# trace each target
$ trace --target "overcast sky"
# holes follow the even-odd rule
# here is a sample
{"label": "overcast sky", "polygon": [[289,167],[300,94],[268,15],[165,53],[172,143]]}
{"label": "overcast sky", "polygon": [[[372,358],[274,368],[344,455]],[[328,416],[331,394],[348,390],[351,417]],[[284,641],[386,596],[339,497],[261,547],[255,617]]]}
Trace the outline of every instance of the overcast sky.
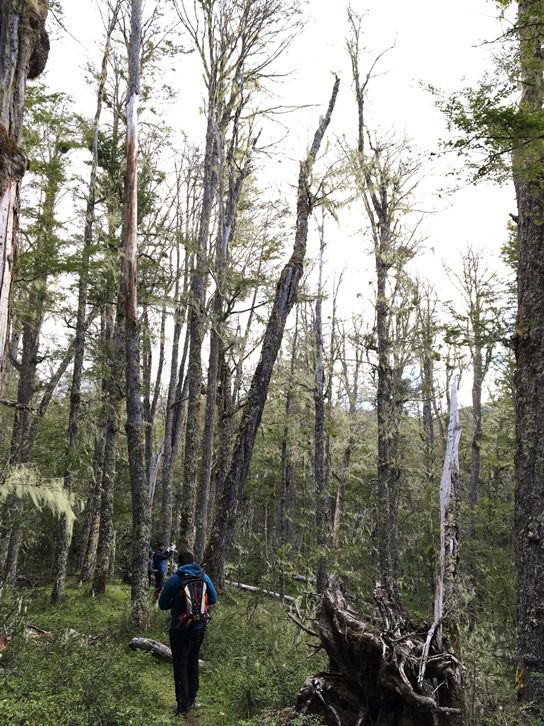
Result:
{"label": "overcast sky", "polygon": [[[437,151],[439,140],[447,136],[446,125],[430,94],[422,86],[432,84],[450,92],[476,81],[491,64],[491,47],[484,42],[497,38],[504,29],[492,0],[457,0],[451,3],[438,0],[352,0],[351,5],[358,12],[366,12],[364,37],[369,59],[388,46],[395,45],[382,61],[369,93],[370,120],[375,129],[411,138],[425,162],[417,208],[429,210],[421,231],[425,238],[424,250],[417,263],[417,272],[433,281],[440,289],[441,297],[452,295],[442,262],[454,268],[467,243],[486,250],[491,266],[499,266],[497,255],[506,235],[508,216],[515,208],[512,188],[488,184],[466,187],[450,195],[438,192],[454,183],[445,173],[463,162],[456,158],[437,159],[430,154]],[[279,104],[309,106],[282,118],[287,136],[281,144],[281,154],[266,162],[266,182],[276,184],[285,195],[294,194],[298,160],[303,158],[317,120],[330,95],[333,71],[341,76],[341,92],[329,133],[330,144],[337,138],[354,139],[356,115],[347,54],[345,49],[347,0],[309,0],[304,4],[307,21],[282,63],[293,72],[275,88]],[[94,109],[93,93],[84,83],[84,66],[90,58],[98,60],[101,31],[95,0],[66,1],[64,23],[69,33],[61,32],[53,43],[48,68],[48,83],[56,90],[63,90],[73,96],[78,111],[91,115]],[[355,212],[340,217],[340,227],[330,221],[326,271],[329,281],[341,270],[347,267],[343,314],[372,296],[373,266],[362,231],[365,220]],[[196,56],[181,56],[178,60],[174,80],[180,92],[168,122],[187,133],[194,143],[201,143],[203,130],[202,104],[203,92]],[[315,254],[318,242],[315,233],[309,243],[309,253]],[[284,130],[268,129],[280,137]]]}

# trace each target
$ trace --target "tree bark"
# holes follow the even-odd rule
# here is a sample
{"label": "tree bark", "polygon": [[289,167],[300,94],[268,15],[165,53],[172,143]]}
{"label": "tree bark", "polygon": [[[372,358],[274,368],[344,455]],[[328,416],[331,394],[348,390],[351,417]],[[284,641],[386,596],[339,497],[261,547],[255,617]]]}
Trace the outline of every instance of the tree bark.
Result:
{"label": "tree bark", "polygon": [[[73,470],[78,432],[81,401],[81,387],[85,349],[87,296],[90,255],[93,239],[98,161],[98,135],[104,91],[107,78],[107,67],[111,38],[117,19],[120,3],[115,6],[108,26],[97,91],[97,101],[93,126],[92,158],[84,228],[82,258],[82,267],[80,273],[78,289],[78,303],[74,347],[74,360],[70,395],[69,416],[65,457],[64,488],[67,494],[71,494],[73,482]],[[64,598],[67,563],[71,538],[66,518],[63,514],[61,518],[56,552],[55,577],[51,598],[52,604],[59,604]]]}
{"label": "tree bark", "polygon": [[329,525],[327,492],[328,488],[326,458],[325,409],[324,395],[325,391],[324,351],[322,321],[323,271],[325,242],[324,235],[324,219],[319,229],[320,244],[318,291],[315,306],[314,333],[315,340],[314,395],[314,477],[316,514],[315,523],[315,535],[318,555],[316,581],[318,594],[325,591],[327,577],[325,551],[330,538],[328,532]]}
{"label": "tree bark", "polygon": [[195,510],[197,490],[198,460],[198,453],[200,449],[200,421],[202,386],[202,349],[205,321],[205,296],[207,275],[206,262],[210,223],[217,182],[217,147],[214,128],[215,102],[210,89],[204,165],[204,186],[193,273],[191,282],[188,324],[189,336],[189,352],[187,373],[188,387],[188,394],[183,472],[181,517],[180,528],[180,548],[192,550],[195,536]]}
{"label": "tree bark", "polygon": [[38,0],[34,3],[27,0],[1,0],[0,5],[0,387],[3,381],[9,336],[9,305],[16,251],[16,239],[18,224],[20,182],[28,166],[28,159],[19,144],[22,126],[27,79],[36,77],[44,70],[49,50],[49,39],[44,27],[48,11],[48,0]]}
{"label": "tree bark", "polygon": [[145,463],[145,451],[141,395],[139,337],[137,307],[137,265],[138,243],[137,195],[138,185],[138,126],[137,105],[140,88],[140,67],[142,24],[142,0],[131,0],[131,27],[129,51],[129,69],[127,111],[127,163],[123,233],[124,239],[125,344],[126,366],[126,400],[127,410],[126,427],[132,499],[131,623],[136,627],[145,629],[148,625],[148,577],[147,568],[150,524],[149,495]]}
{"label": "tree bark", "polygon": [[321,118],[306,160],[301,164],[299,178],[297,198],[297,219],[293,252],[278,281],[275,298],[265,333],[259,361],[253,377],[233,452],[232,463],[222,488],[221,502],[205,554],[205,558],[210,574],[220,585],[223,581],[225,556],[233,536],[241,493],[247,477],[255,440],[265,403],[274,365],[281,343],[287,317],[294,303],[304,264],[308,229],[308,220],[314,203],[309,190],[310,176],[318,152],[333,111],[340,81],[336,79],[326,115]]}
{"label": "tree bark", "polygon": [[[95,565],[93,569],[93,582],[91,590],[93,594],[104,594],[109,577],[113,543],[113,506],[117,457],[117,442],[120,424],[120,410],[123,397],[123,388],[122,365],[124,346],[123,304],[121,290],[119,290],[115,320],[106,321],[104,333],[104,348],[108,350],[107,371],[104,386],[100,420],[100,427],[103,432],[103,441],[97,441],[94,464],[101,467],[94,470],[94,475],[101,484],[96,488],[100,493],[99,513],[95,514],[96,520],[92,522],[98,529]],[[90,538],[89,546],[94,547],[94,541]],[[88,556],[92,558],[93,550],[91,549]]]}
{"label": "tree bark", "polygon": [[[515,523],[516,561],[518,577],[517,606],[518,665],[516,683],[521,701],[534,704],[536,708],[544,708],[544,454],[542,446],[544,438],[544,290],[544,191],[542,185],[542,170],[544,166],[544,145],[536,130],[521,138],[513,156],[513,171],[518,210],[518,306],[515,337],[516,368],[516,478]],[[521,92],[520,111],[535,118],[541,115],[544,104],[544,57],[542,43],[544,23],[542,2],[538,0],[518,0],[518,31]]]}

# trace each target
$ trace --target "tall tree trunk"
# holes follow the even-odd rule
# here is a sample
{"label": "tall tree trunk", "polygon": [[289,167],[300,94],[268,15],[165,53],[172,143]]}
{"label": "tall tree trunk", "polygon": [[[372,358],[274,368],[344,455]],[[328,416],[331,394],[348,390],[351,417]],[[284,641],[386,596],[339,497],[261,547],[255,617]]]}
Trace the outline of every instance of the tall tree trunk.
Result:
{"label": "tall tree trunk", "polygon": [[178,203],[176,226],[176,246],[175,301],[174,326],[170,364],[170,372],[165,414],[160,487],[161,495],[161,501],[159,526],[160,536],[166,545],[171,543],[173,516],[172,473],[176,449],[175,440],[178,434],[175,425],[177,414],[182,406],[181,401],[176,401],[177,396],[182,397],[182,388],[185,371],[185,365],[188,349],[188,335],[186,335],[181,364],[178,372],[179,344],[182,330],[185,322],[187,307],[185,303],[191,267],[190,255],[186,252],[184,259],[184,281],[181,291],[179,282],[181,271],[181,215]]}
{"label": "tall tree trunk", "polygon": [[19,207],[19,185],[28,165],[27,157],[19,144],[22,126],[27,78],[34,79],[44,70],[49,50],[49,39],[44,27],[48,11],[48,0],[37,0],[33,3],[26,0],[0,0],[0,7],[0,387],[3,380],[9,336],[9,305],[16,251],[16,241]]}
{"label": "tall tree trunk", "polygon": [[[542,445],[544,438],[544,294],[544,192],[541,179],[544,162],[544,143],[535,129],[534,136],[521,137],[513,156],[513,170],[518,210],[518,307],[515,340],[516,364],[516,487],[515,520],[516,560],[518,576],[517,606],[518,610],[518,668],[516,680],[520,698],[525,703],[534,703],[536,707],[544,708],[544,453]],[[544,55],[542,45],[544,13],[541,0],[518,0],[518,26],[521,91],[520,110],[529,117],[540,117],[544,105]]]}
{"label": "tall tree trunk", "polygon": [[123,233],[124,237],[125,343],[126,367],[126,396],[127,412],[126,427],[132,498],[132,544],[131,623],[136,627],[148,627],[148,578],[147,567],[150,523],[149,494],[145,465],[145,450],[141,399],[139,338],[137,308],[137,270],[138,236],[137,205],[138,171],[137,167],[138,153],[137,103],[140,90],[140,64],[142,24],[142,0],[132,0],[127,113],[127,163]]}
{"label": "tall tree trunk", "polygon": [[289,376],[285,398],[284,423],[282,436],[279,490],[279,517],[277,537],[280,545],[292,542],[292,526],[288,512],[289,503],[295,483],[294,478],[294,467],[292,457],[292,450],[290,426],[293,413],[294,378],[298,343],[298,305],[295,309],[295,325],[293,334],[289,372]]}
{"label": "tall tree trunk", "polygon": [[216,129],[218,155],[220,164],[219,175],[219,193],[220,221],[216,244],[215,259],[217,282],[212,308],[212,322],[210,334],[210,345],[202,452],[202,459],[200,483],[198,494],[195,545],[195,557],[200,561],[203,557],[208,531],[208,500],[212,467],[212,459],[221,345],[223,324],[224,290],[230,240],[236,221],[236,217],[243,181],[249,172],[250,151],[248,151],[244,167],[236,176],[232,167],[232,159],[236,151],[236,140],[239,132],[238,127],[239,118],[236,118],[233,131],[233,139],[228,156],[228,176],[229,180],[228,199],[224,199],[223,181],[225,173],[222,142],[219,129]]}
{"label": "tall tree trunk", "polygon": [[478,501],[478,493],[481,465],[482,412],[482,384],[483,380],[482,359],[482,352],[476,341],[476,347],[473,358],[472,412],[473,412],[474,427],[471,448],[471,461],[468,494],[469,506],[473,510]]}
{"label": "tall tree trunk", "polygon": [[348,397],[349,404],[348,415],[348,441],[343,453],[342,468],[339,477],[333,527],[333,547],[338,548],[340,544],[341,523],[344,509],[345,492],[353,450],[356,444],[355,429],[355,422],[359,392],[359,377],[362,359],[361,358],[362,353],[358,328],[355,333],[354,343],[355,347],[355,363],[352,383],[350,383],[344,337],[344,349],[342,363],[344,374],[346,392]]}
{"label": "tall tree trunk", "polygon": [[[104,333],[104,347],[108,352],[107,369],[101,408],[100,423],[103,439],[96,444],[94,465],[101,467],[93,473],[100,483],[96,490],[100,492],[99,512],[95,514],[96,520],[92,523],[99,528],[96,549],[96,559],[93,571],[92,594],[104,594],[108,582],[113,541],[113,507],[115,480],[117,461],[117,444],[120,422],[120,410],[123,397],[123,386],[122,365],[124,346],[123,303],[121,289],[119,290],[114,322],[111,317],[106,321]],[[92,563],[93,549],[88,552]],[[89,546],[94,547],[94,541],[90,538]],[[124,284],[120,281],[120,289]]]}
{"label": "tall tree trunk", "polygon": [[204,186],[193,273],[191,283],[188,324],[189,334],[189,353],[187,374],[188,384],[188,394],[182,489],[182,501],[180,529],[180,547],[192,550],[195,534],[195,509],[197,489],[198,455],[200,448],[200,419],[202,387],[202,362],[201,357],[205,323],[205,296],[207,275],[206,258],[212,209],[216,191],[217,177],[217,145],[215,137],[214,118],[216,111],[212,91],[210,91],[204,165]]}
{"label": "tall tree trunk", "polygon": [[[107,78],[107,67],[112,33],[116,25],[120,4],[117,2],[108,26],[97,91],[97,102],[93,126],[92,159],[86,209],[82,257],[82,267],[80,273],[78,291],[78,302],[74,348],[74,360],[70,396],[69,416],[65,457],[64,488],[68,496],[72,493],[73,471],[78,431],[81,400],[81,385],[85,352],[86,314],[88,291],[88,281],[90,254],[93,240],[98,162],[98,134],[105,86]],[[60,523],[55,566],[55,578],[50,600],[56,605],[64,599],[65,578],[71,537],[66,517],[62,514]]]}
{"label": "tall tree trunk", "polygon": [[309,191],[310,175],[325,132],[329,124],[338,91],[339,83],[336,79],[326,115],[321,118],[306,160],[301,164],[298,184],[296,232],[292,256],[282,271],[277,285],[275,298],[265,333],[259,361],[253,377],[243,415],[239,427],[230,468],[223,485],[221,501],[204,557],[210,573],[221,585],[224,578],[224,564],[227,551],[233,536],[241,493],[247,477],[255,440],[265,403],[274,365],[281,343],[287,317],[294,303],[304,264],[308,229],[308,220],[313,204]]}
{"label": "tall tree trunk", "polygon": [[314,425],[314,473],[316,516],[315,521],[315,531],[318,556],[316,579],[317,593],[323,593],[326,587],[327,577],[325,554],[325,549],[329,541],[328,529],[329,525],[327,492],[328,488],[326,465],[325,404],[324,400],[325,388],[324,353],[322,321],[323,269],[325,243],[324,236],[324,220],[319,229],[320,239],[320,247],[318,291],[315,306],[315,319],[314,323],[315,349]]}

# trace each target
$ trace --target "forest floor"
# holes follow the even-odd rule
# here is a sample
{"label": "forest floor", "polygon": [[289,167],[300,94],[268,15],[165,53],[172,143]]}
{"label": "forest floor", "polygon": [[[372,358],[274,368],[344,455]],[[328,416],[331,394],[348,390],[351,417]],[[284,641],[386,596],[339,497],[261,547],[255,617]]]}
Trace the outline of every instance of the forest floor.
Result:
{"label": "forest floor", "polygon": [[[151,627],[146,633],[135,633],[127,625],[130,593],[128,586],[112,585],[105,596],[90,598],[85,591],[69,585],[65,602],[54,608],[49,602],[49,590],[38,588],[22,596],[12,593],[0,602],[0,616],[18,622],[20,632],[0,656],[0,723],[28,726],[113,726],[124,724],[132,726],[159,726],[183,722],[174,716],[175,702],[171,666],[146,653],[130,651],[128,644],[133,635],[142,635],[168,643],[168,615],[153,608]],[[285,606],[275,601],[237,592],[230,592],[220,597],[202,649],[201,685],[197,700],[203,705],[182,721],[203,726],[275,724],[294,702],[298,690],[307,676],[322,669],[324,664],[320,655],[308,661],[308,638],[287,618]],[[53,640],[24,636],[24,623],[54,633]]]}

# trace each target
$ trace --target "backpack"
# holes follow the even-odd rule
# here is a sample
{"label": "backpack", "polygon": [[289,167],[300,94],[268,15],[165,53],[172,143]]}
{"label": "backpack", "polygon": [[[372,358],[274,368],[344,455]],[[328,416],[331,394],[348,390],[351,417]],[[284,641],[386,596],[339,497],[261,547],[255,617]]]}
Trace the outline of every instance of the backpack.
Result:
{"label": "backpack", "polygon": [[197,624],[207,624],[210,619],[210,612],[208,604],[207,587],[203,574],[195,576],[177,574],[181,581],[181,586],[176,599],[176,605],[175,609],[178,622],[175,629],[185,629]]}

